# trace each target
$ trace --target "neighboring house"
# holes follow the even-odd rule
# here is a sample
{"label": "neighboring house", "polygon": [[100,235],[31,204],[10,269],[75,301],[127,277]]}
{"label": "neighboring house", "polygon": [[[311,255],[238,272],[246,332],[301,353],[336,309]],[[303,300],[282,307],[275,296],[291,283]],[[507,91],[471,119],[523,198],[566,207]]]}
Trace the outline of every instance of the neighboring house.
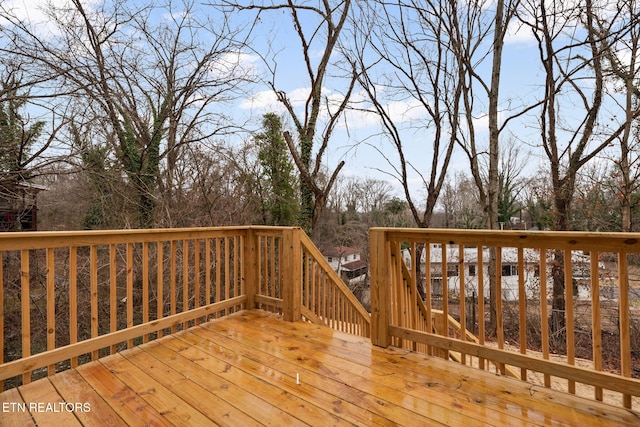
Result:
{"label": "neighboring house", "polygon": [[340,275],[346,283],[353,284],[366,280],[368,269],[366,262],[361,259],[360,251],[354,248],[342,246],[324,248],[321,252],[332,268],[335,271]]}
{"label": "neighboring house", "polygon": [[[445,250],[446,263],[442,263],[442,244],[430,244],[430,271],[432,294],[437,295],[442,295],[443,281],[443,267],[447,269],[446,280],[448,292],[459,293],[460,289],[460,277],[464,277],[466,295],[471,296],[473,292],[478,293],[478,276],[480,268],[483,270],[484,296],[489,297],[489,270],[490,254],[488,248],[484,248],[482,254],[482,266],[478,266],[478,248],[464,248],[463,260],[464,272],[460,274],[459,245],[446,245]],[[503,299],[509,301],[518,300],[519,292],[518,250],[514,248],[502,248],[501,267],[501,287]],[[524,286],[528,298],[540,298],[540,284],[539,275],[540,255],[537,249],[525,248],[522,255],[523,263]],[[590,256],[581,252],[572,252],[573,277],[577,290],[577,298],[590,298]],[[552,285],[551,266],[553,262],[550,251],[547,257],[547,292],[549,298]],[[420,266],[421,276],[425,277],[426,270],[425,265],[426,253],[423,249],[421,257]],[[405,249],[403,255],[407,266],[411,266],[411,259],[409,251]],[[604,265],[600,263],[598,268],[603,269]]]}
{"label": "neighboring house", "polygon": [[37,193],[47,188],[40,185],[23,182],[15,184],[4,184],[0,185],[0,232],[13,231],[37,231],[37,203],[36,201]]}

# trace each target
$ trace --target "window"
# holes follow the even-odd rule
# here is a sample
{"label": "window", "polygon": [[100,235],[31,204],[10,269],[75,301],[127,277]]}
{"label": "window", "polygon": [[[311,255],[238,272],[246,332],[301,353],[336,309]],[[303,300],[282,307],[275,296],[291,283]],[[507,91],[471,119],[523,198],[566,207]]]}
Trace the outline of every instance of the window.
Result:
{"label": "window", "polygon": [[455,277],[459,275],[459,265],[457,264],[448,264],[447,267],[447,277]]}
{"label": "window", "polygon": [[469,276],[476,276],[476,266],[474,265],[470,265],[468,271]]}
{"label": "window", "polygon": [[431,295],[434,297],[442,297],[442,293],[443,283],[442,278],[432,278],[431,281]]}
{"label": "window", "polygon": [[327,256],[327,260],[329,263],[333,262],[332,257],[329,256],[328,258]]}
{"label": "window", "polygon": [[502,276],[517,276],[517,266],[513,265],[503,265],[502,268]]}
{"label": "window", "polygon": [[588,266],[582,265],[578,265],[573,267],[573,277],[585,278],[589,278],[590,276],[590,270]]}
{"label": "window", "polygon": [[439,263],[435,263],[431,264],[431,276],[434,277],[441,277],[442,275],[442,265]]}

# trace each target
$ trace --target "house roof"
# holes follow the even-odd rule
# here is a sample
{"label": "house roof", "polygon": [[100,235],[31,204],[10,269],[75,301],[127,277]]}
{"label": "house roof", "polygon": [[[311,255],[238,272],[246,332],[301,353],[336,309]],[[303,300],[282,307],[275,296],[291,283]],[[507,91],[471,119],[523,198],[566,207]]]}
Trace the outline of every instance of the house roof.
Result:
{"label": "house roof", "polygon": [[19,188],[25,191],[35,192],[34,193],[45,190],[49,187],[46,186],[24,181],[19,181],[17,182],[5,182],[0,185],[0,189],[7,191],[15,191],[15,189]]}
{"label": "house roof", "polygon": [[341,267],[342,270],[355,271],[362,269],[367,267],[367,263],[363,260],[357,260],[347,263],[343,264]]}
{"label": "house roof", "polygon": [[47,186],[23,181],[24,182],[19,182],[18,185],[27,189],[37,192],[47,190],[48,188]]}

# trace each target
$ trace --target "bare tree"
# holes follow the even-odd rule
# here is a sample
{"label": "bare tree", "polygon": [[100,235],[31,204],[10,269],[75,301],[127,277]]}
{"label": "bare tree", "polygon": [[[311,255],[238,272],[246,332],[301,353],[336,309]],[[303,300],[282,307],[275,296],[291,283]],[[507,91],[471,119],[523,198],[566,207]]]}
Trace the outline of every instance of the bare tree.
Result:
{"label": "bare tree", "polygon": [[[485,228],[498,229],[499,160],[500,152],[500,140],[509,122],[525,113],[526,107],[499,121],[500,86],[502,77],[502,54],[508,27],[518,10],[519,0],[504,1],[499,0],[490,6],[481,1],[468,8],[458,9],[458,4],[452,5],[449,17],[451,32],[452,48],[457,58],[458,67],[456,71],[463,82],[462,97],[464,120],[461,124],[464,130],[460,134],[460,145],[468,157],[472,176],[478,188],[480,201],[484,210]],[[486,117],[488,122],[488,147],[482,147],[480,137],[480,131],[476,126],[476,117]],[[482,63],[487,62],[489,57],[491,64],[489,77],[478,71]],[[485,105],[488,110],[481,110]]]}
{"label": "bare tree", "polygon": [[46,10],[53,33],[47,35],[42,29],[7,12],[5,17],[10,23],[11,41],[1,48],[44,75],[56,76],[56,86],[51,86],[48,96],[80,106],[83,114],[72,117],[75,121],[84,120],[101,123],[103,143],[108,145],[124,171],[135,195],[132,199],[138,213],[138,226],[149,227],[154,225],[158,202],[164,196],[167,203],[172,204],[175,165],[183,147],[193,143],[206,141],[229,130],[229,121],[212,106],[228,99],[238,88],[240,82],[248,80],[238,61],[243,43],[236,40],[237,31],[231,28],[224,14],[217,14],[215,22],[199,13],[193,1],[155,5],[132,4],[121,0],[88,6],[79,0],[72,0],[70,8],[51,5]]}
{"label": "bare tree", "polygon": [[260,222],[261,190],[256,185],[260,174],[256,151],[253,145],[246,144],[241,146],[221,146],[210,148],[203,146],[189,146],[186,155],[179,160],[178,165],[184,180],[184,185],[180,187],[180,201],[184,214],[179,215],[181,221],[180,226],[202,226],[252,224]]}
{"label": "bare tree", "polygon": [[594,16],[594,28],[599,38],[604,39],[610,38],[615,31],[621,31],[622,35],[611,43],[611,48],[604,50],[604,73],[613,79],[617,91],[621,93],[622,99],[619,105],[624,115],[624,128],[617,141],[620,149],[620,153],[618,159],[614,161],[619,172],[618,179],[619,200],[621,208],[621,231],[632,231],[633,227],[632,204],[632,197],[640,187],[640,152],[638,148],[640,140],[640,122],[637,117],[637,113],[640,108],[640,88],[638,82],[640,78],[640,21],[637,16],[640,5],[636,0],[628,0],[616,4],[621,13],[613,29],[605,16]]}
{"label": "bare tree", "polygon": [[[491,229],[498,229],[498,206],[500,190],[499,173],[500,141],[509,122],[525,113],[530,107],[523,106],[519,111],[514,111],[500,123],[499,119],[500,87],[502,76],[502,55],[508,28],[520,7],[520,0],[498,0],[490,5],[484,2],[475,3],[469,7],[459,9],[457,2],[451,1],[451,10],[449,17],[451,36],[451,45],[457,59],[458,67],[456,71],[463,83],[462,98],[464,119],[459,138],[460,145],[469,159],[472,177],[478,189],[479,199],[484,211],[484,227]],[[498,297],[496,278],[496,251],[492,248],[490,263],[490,321],[488,330],[491,335],[497,330],[497,322],[496,301]],[[484,114],[488,121],[488,147],[483,147],[480,140],[480,132],[476,127],[475,118]],[[488,61],[490,57],[490,73],[488,77],[479,72],[480,64]],[[487,107],[486,111],[479,110],[478,104],[483,105],[479,100],[484,100]]]}
{"label": "bare tree", "polygon": [[500,149],[500,154],[498,172],[498,195],[497,208],[498,222],[501,229],[512,225],[510,220],[520,214],[524,205],[521,200],[521,194],[524,187],[528,181],[521,176],[529,159],[529,155],[521,155],[521,147],[513,140],[511,140]]}
{"label": "bare tree", "polygon": [[[640,112],[629,115],[615,127],[604,127],[602,109],[607,94],[605,86],[604,58],[624,31],[619,25],[619,10],[595,4],[590,0],[577,3],[570,2],[526,2],[523,23],[529,26],[538,44],[539,59],[544,71],[544,98],[539,117],[541,143],[550,166],[554,211],[553,229],[558,230],[569,230],[571,205],[573,199],[578,171],[619,137],[628,127],[628,121],[635,118]],[[553,272],[553,307],[550,327],[553,332],[560,331],[564,325],[564,290],[565,286],[563,274],[564,254],[559,251],[554,254]],[[607,28],[597,27],[597,16],[607,16]]]}
{"label": "bare tree", "polygon": [[[367,96],[367,101],[359,109],[375,114],[381,123],[383,137],[389,140],[395,152],[393,156],[383,148],[376,148],[393,171],[381,171],[390,175],[400,183],[416,224],[420,227],[429,226],[450,163],[457,137],[462,82],[456,72],[456,58],[448,47],[449,42],[446,19],[449,15],[448,4],[411,1],[392,4],[380,1],[367,3],[366,7],[359,16],[358,28],[353,43],[357,52],[352,59],[359,72],[359,83]],[[412,173],[418,174],[427,199],[423,209],[420,205],[424,201],[416,199],[415,190],[412,186]],[[418,144],[429,147],[430,158],[412,159],[408,152]],[[405,112],[392,111],[391,104],[404,106]],[[420,143],[415,142],[415,133],[420,134]]]}
{"label": "bare tree", "polygon": [[[68,153],[67,147],[60,146],[57,142],[58,133],[67,122],[63,116],[55,113],[48,115],[48,108],[41,103],[46,97],[39,94],[40,89],[49,83],[50,78],[30,74],[27,67],[22,67],[13,54],[9,53],[0,57],[0,187],[5,191],[15,187],[16,183],[30,181],[48,173],[49,169],[55,165],[66,160]],[[0,26],[0,37],[6,35]]]}
{"label": "bare tree", "polygon": [[611,232],[620,231],[621,225],[621,212],[619,208],[617,179],[612,176],[610,164],[589,163],[578,172],[575,191],[572,203],[571,225],[572,229],[588,231],[607,231]]}
{"label": "bare tree", "polygon": [[[323,173],[323,159],[329,147],[333,132],[348,103],[355,84],[356,77],[353,69],[341,69],[339,54],[342,33],[351,10],[351,0],[330,1],[326,0],[318,1],[316,5],[305,3],[298,4],[290,0],[279,4],[265,5],[243,5],[233,2],[223,2],[228,6],[238,10],[251,10],[259,12],[255,22],[260,22],[261,14],[277,11],[285,11],[289,14],[299,45],[300,60],[306,72],[310,89],[301,113],[297,111],[293,101],[277,86],[278,67],[286,67],[286,64],[279,64],[277,56],[269,58],[270,52],[262,52],[261,54],[271,74],[271,79],[268,84],[284,107],[295,128],[296,138],[286,131],[284,136],[300,176],[300,190],[301,204],[299,212],[299,222],[308,234],[312,234],[327,203],[327,198],[344,163],[340,162],[328,173]],[[322,91],[332,69],[337,72],[334,78],[341,77],[345,79],[344,91],[339,100],[329,100]]]}
{"label": "bare tree", "polygon": [[444,213],[444,225],[448,228],[476,229],[483,227],[483,208],[480,204],[478,194],[478,190],[472,178],[468,175],[462,172],[457,172],[452,176],[448,175],[443,188],[439,203]]}
{"label": "bare tree", "polygon": [[386,225],[377,221],[382,220],[381,216],[387,208],[392,199],[393,188],[389,182],[375,178],[361,177],[350,177],[340,180],[339,178],[331,194],[328,205],[340,217],[337,221],[341,224],[354,220],[365,223],[367,227]]}

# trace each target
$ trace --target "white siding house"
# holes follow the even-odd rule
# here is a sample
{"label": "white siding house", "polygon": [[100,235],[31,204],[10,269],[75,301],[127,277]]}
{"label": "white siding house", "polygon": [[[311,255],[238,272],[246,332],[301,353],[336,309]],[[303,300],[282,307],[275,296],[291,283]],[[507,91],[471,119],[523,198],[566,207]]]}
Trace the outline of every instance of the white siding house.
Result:
{"label": "white siding house", "polygon": [[361,259],[360,251],[352,247],[338,246],[336,247],[329,247],[322,250],[321,251],[326,260],[337,273],[348,283],[355,283],[365,280],[367,272],[367,265],[365,261]]}
{"label": "white siding house", "polygon": [[[464,248],[463,259],[463,264],[464,271],[460,275],[460,257],[458,245],[445,245],[444,251],[446,260],[444,265],[442,261],[443,251],[441,244],[431,244],[429,248],[430,270],[432,293],[436,295],[442,295],[443,273],[443,267],[447,269],[446,280],[448,293],[459,294],[461,277],[464,278],[466,296],[471,296],[473,292],[478,293],[478,278],[480,267],[483,272],[484,292],[485,296],[489,297],[489,271],[490,253],[488,248],[484,248],[482,252],[482,265],[478,266],[478,248]],[[509,301],[518,300],[519,292],[518,248],[502,248],[501,255],[501,287],[503,299]],[[539,271],[540,265],[540,252],[535,249],[525,248],[522,255],[523,263],[524,287],[528,298],[540,298],[540,289]],[[589,255],[577,251],[572,253],[573,276],[578,290],[577,298],[590,298],[589,266],[590,260]],[[552,258],[550,251],[547,255],[547,297],[550,297],[552,284],[551,269]],[[422,250],[420,268],[422,277],[426,276],[426,250]],[[404,250],[403,255],[407,266],[411,266],[411,255],[409,250]],[[605,267],[600,263],[600,269]]]}

